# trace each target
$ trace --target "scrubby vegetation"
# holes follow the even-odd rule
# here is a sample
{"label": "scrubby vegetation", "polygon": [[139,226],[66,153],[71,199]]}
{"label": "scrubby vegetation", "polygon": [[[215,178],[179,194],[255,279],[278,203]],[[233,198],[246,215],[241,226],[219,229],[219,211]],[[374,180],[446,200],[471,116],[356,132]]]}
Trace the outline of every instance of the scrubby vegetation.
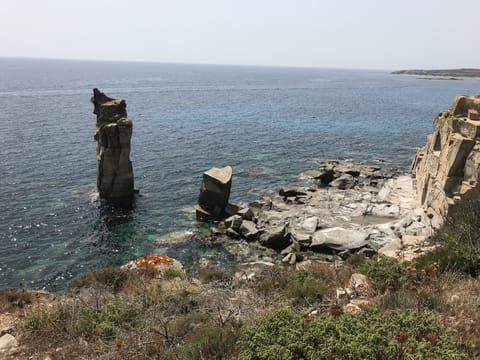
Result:
{"label": "scrubby vegetation", "polygon": [[454,271],[464,273],[475,277],[480,275],[480,201],[468,201],[451,209],[448,217],[443,227],[436,233],[434,238],[439,245],[438,249],[425,257],[427,262],[433,259],[438,262],[441,271]]}
{"label": "scrubby vegetation", "polygon": [[[378,255],[368,259],[361,255],[354,255],[340,266],[325,262],[308,262],[298,269],[285,265],[267,266],[242,280],[214,267],[201,268],[189,276],[180,270],[172,268],[162,272],[161,278],[152,268],[138,271],[106,268],[83,275],[71,283],[66,294],[40,301],[34,293],[21,290],[5,290],[0,292],[1,311],[21,314],[21,319],[13,333],[23,346],[16,358],[61,359],[78,358],[91,359],[384,359],[480,359],[480,266],[478,255],[480,244],[480,206],[476,203],[468,203],[453,211],[445,226],[434,235],[438,245],[437,250],[411,262],[403,262]],[[364,274],[368,280],[368,291],[347,291],[353,273]]]}
{"label": "scrubby vegetation", "polygon": [[457,348],[453,339],[433,316],[411,311],[388,311],[368,310],[359,314],[346,314],[340,317],[324,316],[312,318],[286,309],[270,313],[260,318],[252,325],[245,328],[242,332],[239,343],[241,358],[246,360],[293,359],[317,360],[326,359],[435,359],[467,359],[466,355]]}

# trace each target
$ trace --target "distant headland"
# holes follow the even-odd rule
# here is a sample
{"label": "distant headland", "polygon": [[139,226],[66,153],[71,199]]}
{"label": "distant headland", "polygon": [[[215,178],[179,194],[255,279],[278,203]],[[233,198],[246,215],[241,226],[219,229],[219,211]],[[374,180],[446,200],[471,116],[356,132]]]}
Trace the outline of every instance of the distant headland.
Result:
{"label": "distant headland", "polygon": [[447,77],[453,78],[456,77],[480,77],[480,69],[468,68],[461,68],[459,69],[448,69],[426,70],[415,69],[409,70],[404,70],[394,71],[390,73],[392,74],[414,75],[421,76]]}

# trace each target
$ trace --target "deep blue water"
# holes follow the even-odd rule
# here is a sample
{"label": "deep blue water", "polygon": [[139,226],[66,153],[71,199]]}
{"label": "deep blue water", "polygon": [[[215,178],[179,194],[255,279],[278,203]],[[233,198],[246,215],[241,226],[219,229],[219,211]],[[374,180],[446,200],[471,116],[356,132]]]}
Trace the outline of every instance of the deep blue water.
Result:
{"label": "deep blue water", "polygon": [[[54,290],[63,288],[68,280],[86,270],[107,264],[120,264],[156,249],[153,241],[160,235],[176,230],[198,228],[191,214],[181,210],[195,205],[203,171],[213,166],[231,165],[234,169],[232,200],[253,200],[257,189],[273,189],[292,182],[298,173],[314,166],[311,159],[347,157],[365,161],[384,159],[386,166],[408,167],[415,147],[422,146],[438,112],[449,107],[456,94],[475,94],[480,92],[480,79],[467,79],[460,81],[424,80],[377,71],[157,64],[11,59],[0,59],[0,288],[22,286]],[[133,210],[124,212],[125,220],[115,227],[107,227],[102,217],[112,211],[87,196],[95,187],[96,176],[94,131],[95,119],[89,99],[95,86],[111,96],[126,99],[128,113],[134,124],[132,155],[136,185],[142,194]],[[172,247],[167,252],[186,261],[204,256],[221,257],[221,249],[211,249]]]}

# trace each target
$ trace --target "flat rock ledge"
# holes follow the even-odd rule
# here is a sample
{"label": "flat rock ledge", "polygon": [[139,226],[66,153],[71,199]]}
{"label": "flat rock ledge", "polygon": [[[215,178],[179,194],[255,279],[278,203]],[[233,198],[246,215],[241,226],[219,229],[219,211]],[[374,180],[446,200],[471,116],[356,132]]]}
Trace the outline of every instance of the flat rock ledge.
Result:
{"label": "flat rock ledge", "polygon": [[378,253],[403,259],[410,259],[423,253],[431,248],[430,239],[433,231],[430,217],[419,203],[411,174],[394,171],[383,171],[377,166],[368,165],[348,160],[323,160],[318,162],[319,168],[302,173],[299,178],[310,181],[308,186],[301,187],[281,188],[276,196],[261,198],[225,220],[226,235],[233,239],[243,239],[275,250],[281,254],[284,262],[292,265],[305,259],[305,254],[313,252],[340,256],[344,259],[358,252],[363,253],[368,256]]}

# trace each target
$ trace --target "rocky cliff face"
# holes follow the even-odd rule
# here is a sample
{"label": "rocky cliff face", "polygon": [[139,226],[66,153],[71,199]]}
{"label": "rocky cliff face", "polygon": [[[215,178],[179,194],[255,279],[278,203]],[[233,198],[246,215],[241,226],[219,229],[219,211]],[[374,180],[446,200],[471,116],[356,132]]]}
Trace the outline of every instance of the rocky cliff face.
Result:
{"label": "rocky cliff face", "polygon": [[435,120],[433,133],[428,136],[426,145],[417,151],[412,164],[412,172],[417,182],[417,193],[419,201],[427,210],[433,226],[437,227],[442,224],[449,207],[465,200],[480,197],[480,95],[475,96],[457,96],[449,110],[441,112]]}
{"label": "rocky cliff face", "polygon": [[132,122],[127,118],[126,103],[124,100],[110,98],[97,89],[93,89],[94,94],[90,101],[94,104],[94,112],[97,116],[96,128],[94,137],[97,142],[97,185],[100,198],[117,203],[132,203],[134,196],[134,182],[132,166],[130,159],[130,152],[132,129]]}

